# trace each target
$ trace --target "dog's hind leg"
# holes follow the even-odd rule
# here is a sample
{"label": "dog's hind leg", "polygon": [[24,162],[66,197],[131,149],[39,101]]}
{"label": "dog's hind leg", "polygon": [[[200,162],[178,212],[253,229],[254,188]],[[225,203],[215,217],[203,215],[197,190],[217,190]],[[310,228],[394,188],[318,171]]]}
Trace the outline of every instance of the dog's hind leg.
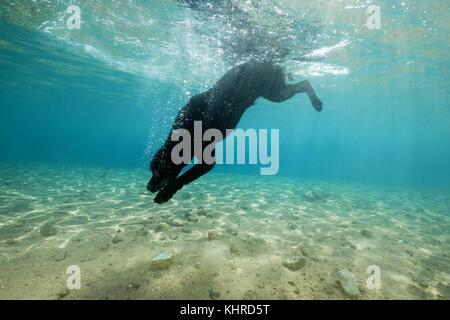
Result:
{"label": "dog's hind leg", "polygon": [[288,100],[296,94],[301,93],[306,93],[308,96],[312,104],[317,111],[322,111],[322,103],[317,96],[309,81],[305,80],[295,84],[284,84],[279,86],[268,93],[263,95],[263,98],[267,99],[273,102],[282,102]]}

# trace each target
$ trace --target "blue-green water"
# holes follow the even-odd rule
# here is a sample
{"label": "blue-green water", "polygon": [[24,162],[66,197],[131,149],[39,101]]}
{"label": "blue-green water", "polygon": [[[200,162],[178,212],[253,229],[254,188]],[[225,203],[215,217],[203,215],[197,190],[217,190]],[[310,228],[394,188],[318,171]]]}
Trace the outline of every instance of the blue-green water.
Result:
{"label": "blue-green water", "polygon": [[[89,170],[142,170],[135,177],[133,189],[146,195],[145,186],[151,174],[146,171],[153,155],[166,139],[178,110],[194,95],[210,88],[231,66],[248,58],[269,55],[294,75],[295,81],[309,79],[325,106],[320,114],[312,108],[306,95],[298,95],[283,103],[272,103],[261,98],[243,115],[238,128],[279,129],[279,173],[273,178],[290,179],[296,183],[315,180],[318,185],[332,183],[386,190],[397,188],[439,193],[439,209],[426,209],[445,220],[439,222],[448,225],[450,174],[450,108],[449,104],[450,28],[447,13],[450,8],[448,1],[391,0],[387,1],[238,1],[210,2],[193,8],[175,1],[83,1],[77,4],[81,11],[81,29],[69,29],[66,23],[71,15],[65,11],[73,1],[1,1],[0,8],[0,153],[4,181],[15,181],[5,168],[34,168],[50,166],[52,170],[85,167]],[[263,186],[266,180],[259,178],[259,165],[216,165],[217,178],[208,177],[206,181],[223,186],[227,175],[243,181],[250,176],[255,186]],[[381,28],[370,29],[366,25],[368,5],[380,6]],[[78,182],[76,188],[89,191],[89,183]],[[47,194],[29,194],[36,199],[47,199]],[[2,197],[3,208],[7,208],[9,194]],[[186,186],[183,191],[195,193],[196,187]],[[108,191],[114,187],[114,179],[106,183]],[[27,193],[16,185],[15,194]],[[418,220],[421,211],[412,212]],[[444,239],[448,234],[448,227],[444,227]],[[55,174],[55,179],[64,179],[62,175]]]}
{"label": "blue-green water", "polygon": [[[129,6],[119,2],[90,2],[81,7],[81,29],[68,30],[64,22],[71,16],[65,12],[69,2],[60,1],[51,5],[20,0],[13,6],[7,3],[2,5],[1,48],[1,161],[37,161],[124,167],[145,167],[167,134],[174,116],[189,97],[210,87],[236,59],[227,59],[226,45],[215,42],[227,37],[221,20],[198,14],[171,1],[166,4],[137,1]],[[349,8],[353,1],[346,5],[333,3],[327,11],[301,2],[287,6],[279,5],[292,20],[302,24],[286,23],[283,15],[267,17],[262,8],[247,4],[252,19],[264,18],[263,32],[270,34],[278,32],[271,24],[288,25],[299,29],[279,31],[287,38],[285,46],[291,51],[284,63],[297,79],[309,78],[324,103],[324,111],[318,114],[311,108],[306,96],[299,95],[282,104],[270,103],[261,99],[246,113],[239,124],[241,128],[280,128],[280,175],[290,176],[408,184],[448,185],[450,178],[450,137],[448,95],[449,40],[447,20],[440,6],[448,3],[423,4],[419,1],[390,1],[380,3],[382,23],[380,30],[365,28],[366,7]],[[294,63],[290,57],[339,44],[347,44],[329,53],[319,62]],[[258,173],[257,168],[247,167],[249,174]],[[310,34],[305,40],[301,37],[308,29]],[[237,168],[218,168],[215,170],[233,170]]]}

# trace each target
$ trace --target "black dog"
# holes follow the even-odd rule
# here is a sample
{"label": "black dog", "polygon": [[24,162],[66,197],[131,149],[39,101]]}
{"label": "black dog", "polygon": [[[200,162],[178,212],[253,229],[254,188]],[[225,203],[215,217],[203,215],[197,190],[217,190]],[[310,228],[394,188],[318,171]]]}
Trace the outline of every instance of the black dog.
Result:
{"label": "black dog", "polygon": [[158,203],[164,203],[171,199],[174,194],[184,186],[210,171],[215,165],[203,163],[196,164],[190,169],[178,177],[185,164],[175,164],[171,159],[171,150],[178,142],[171,140],[172,131],[183,128],[190,132],[192,139],[191,143],[194,144],[194,121],[202,121],[202,131],[212,128],[220,130],[223,137],[226,137],[226,129],[234,129],[238,123],[246,109],[253,105],[257,98],[262,97],[274,102],[282,102],[299,93],[306,93],[309,97],[314,108],[320,112],[322,108],[322,103],[318,98],[309,82],[305,80],[295,84],[286,84],[285,80],[286,76],[283,67],[270,62],[253,60],[236,66],[230,70],[210,89],[203,93],[193,96],[179,112],[172,127],[169,137],[153,158],[151,164],[152,177],[148,184],[147,188],[151,193],[159,191],[154,201]]}

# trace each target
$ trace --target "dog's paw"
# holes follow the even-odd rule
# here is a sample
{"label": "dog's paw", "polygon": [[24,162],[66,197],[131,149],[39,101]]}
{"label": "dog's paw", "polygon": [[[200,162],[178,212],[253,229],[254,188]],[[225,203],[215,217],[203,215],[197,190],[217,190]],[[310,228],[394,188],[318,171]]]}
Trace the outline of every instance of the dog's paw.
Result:
{"label": "dog's paw", "polygon": [[158,193],[154,199],[154,202],[160,204],[164,203],[168,201],[172,198],[173,195],[170,194],[164,191],[166,190],[164,189],[159,192]]}
{"label": "dog's paw", "polygon": [[319,112],[322,110],[323,104],[318,97],[314,95],[311,99],[311,102],[314,108]]}
{"label": "dog's paw", "polygon": [[157,194],[154,200],[155,203],[161,204],[166,202],[169,201],[178,190],[178,188],[172,186],[168,186],[160,190]]}

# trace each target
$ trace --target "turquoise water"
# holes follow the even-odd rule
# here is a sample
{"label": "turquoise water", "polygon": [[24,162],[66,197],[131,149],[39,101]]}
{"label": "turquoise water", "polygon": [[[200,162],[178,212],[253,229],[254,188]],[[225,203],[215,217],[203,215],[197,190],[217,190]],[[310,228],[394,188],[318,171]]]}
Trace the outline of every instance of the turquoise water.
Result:
{"label": "turquoise water", "polygon": [[[50,5],[23,1],[13,5],[2,4],[1,52],[2,70],[2,123],[1,128],[2,160],[83,163],[90,165],[133,167],[147,166],[150,157],[165,139],[174,116],[189,97],[210,87],[237,58],[229,59],[223,32],[228,30],[226,18],[210,19],[207,12],[202,14],[177,5],[175,1],[125,4],[119,2],[88,2],[82,7],[81,30],[68,30],[64,22],[70,15],[64,12],[69,4],[62,1]],[[277,23],[290,54],[283,60],[297,80],[309,78],[325,105],[323,113],[315,113],[310,107],[306,96],[299,95],[280,105],[260,99],[255,107],[248,110],[238,126],[244,128],[280,128],[280,174],[288,176],[411,184],[447,185],[450,180],[450,159],[448,91],[448,22],[439,3],[425,4],[419,1],[381,3],[382,28],[370,30],[363,25],[369,15],[356,2],[330,3],[327,10],[300,2],[296,4],[279,3],[279,7],[293,22],[287,22],[285,17],[263,12],[275,10],[269,2],[262,8],[247,4],[252,26],[257,26],[257,19],[264,19],[263,32],[270,34],[278,32],[273,25]],[[289,58],[338,45],[342,47],[331,51],[319,62],[294,63]],[[298,29],[286,31],[285,26]],[[249,167],[251,174],[258,171]],[[310,33],[304,40],[303,33]]]}
{"label": "turquoise water", "polygon": [[[235,223],[240,233],[259,235],[275,253],[286,245],[276,237],[291,242],[296,232],[323,249],[319,259],[341,255],[340,251],[327,250],[319,234],[330,232],[335,224],[347,224],[354,234],[361,234],[350,221],[364,221],[364,215],[389,214],[405,217],[398,225],[410,226],[410,250],[424,254],[428,262],[434,258],[437,275],[423,275],[429,264],[411,264],[412,275],[390,274],[394,280],[414,279],[415,284],[405,282],[405,290],[371,296],[371,291],[364,292],[362,298],[449,298],[448,246],[450,201],[450,108],[449,104],[450,28],[447,16],[449,1],[305,1],[297,0],[197,2],[157,1],[83,1],[78,4],[81,11],[81,29],[69,29],[66,23],[71,14],[66,11],[73,1],[23,1],[2,1],[0,5],[0,175],[2,182],[0,197],[0,226],[4,228],[0,256],[4,271],[18,259],[27,259],[28,249],[40,242],[60,248],[73,240],[81,223],[66,223],[54,212],[65,212],[63,216],[83,215],[90,221],[101,215],[101,223],[85,223],[91,233],[109,219],[115,223],[105,225],[105,237],[109,239],[125,219],[166,213],[145,225],[154,236],[144,241],[159,241],[155,248],[164,248],[190,242],[195,235],[202,239],[211,228],[224,237],[217,240],[223,247],[230,244],[226,225]],[[260,98],[242,117],[238,129],[279,129],[279,172],[269,182],[259,175],[260,165],[217,165],[209,175],[186,187],[168,204],[157,206],[144,188],[151,174],[147,169],[153,155],[166,139],[178,110],[194,95],[208,89],[232,66],[246,59],[267,55],[287,68],[297,82],[308,78],[325,106],[320,114],[312,108],[306,95],[298,95],[280,105]],[[172,229],[177,227],[173,220],[185,217],[179,209],[197,210],[200,205],[216,212],[223,210],[224,221],[213,215],[218,221],[171,238],[154,231],[159,222],[168,222]],[[325,219],[318,222],[312,218],[301,220],[307,230],[287,229],[295,233],[282,236],[284,231],[264,226],[262,234],[244,228],[284,207],[274,216],[288,222],[295,219],[290,213],[297,210]],[[398,230],[389,229],[393,216],[363,222],[364,229],[380,228],[376,244],[353,243],[348,248],[377,248],[377,254],[392,252],[388,245],[406,239],[394,237]],[[254,295],[263,298],[347,298],[335,287],[335,296],[306,292],[270,296],[268,292]],[[130,297],[143,298],[209,297],[207,291],[185,292],[181,283],[176,295],[154,292]],[[54,242],[39,238],[39,228],[48,220],[62,228]],[[20,280],[3,283],[10,291],[0,290],[0,297],[24,298]],[[380,6],[381,28],[370,29],[365,24],[371,14],[366,11],[369,5]],[[254,288],[230,293],[229,298],[240,298],[249,291],[263,291],[255,279]],[[105,298],[99,288],[80,297]],[[248,214],[248,222],[237,223],[232,216],[244,214]],[[239,255],[238,269],[245,273],[247,260]],[[350,232],[343,244],[359,241]],[[220,256],[221,245],[217,245],[209,254]],[[237,203],[228,209],[220,197]],[[177,265],[195,264],[185,257]],[[241,198],[244,188],[256,192]],[[272,263],[281,266],[277,252]],[[219,267],[205,258],[211,270]],[[365,268],[361,267],[359,277],[364,277]],[[80,196],[82,192],[88,193],[87,200]],[[42,298],[55,298],[54,292]],[[351,217],[354,209],[361,216]],[[291,193],[303,195],[294,199]],[[39,291],[39,280],[33,288]],[[327,220],[326,213],[335,214]],[[428,283],[433,276],[438,280]]]}

